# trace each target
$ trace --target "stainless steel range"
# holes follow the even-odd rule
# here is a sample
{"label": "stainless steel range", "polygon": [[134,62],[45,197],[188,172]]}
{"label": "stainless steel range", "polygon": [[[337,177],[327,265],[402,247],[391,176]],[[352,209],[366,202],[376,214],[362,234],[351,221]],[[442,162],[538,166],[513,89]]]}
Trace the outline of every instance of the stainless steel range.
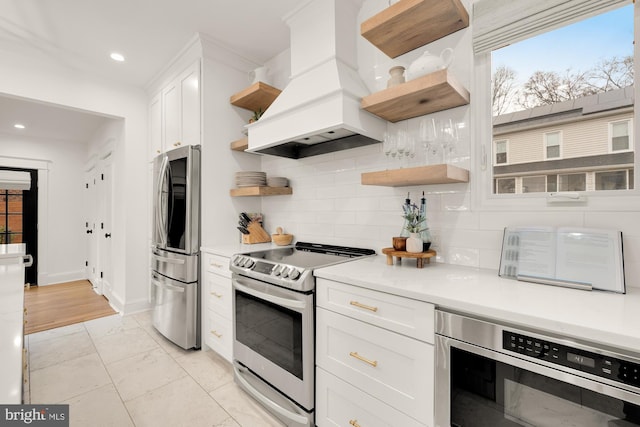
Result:
{"label": "stainless steel range", "polygon": [[313,274],[314,269],[376,254],[375,250],[299,242],[294,246],[290,246],[234,255],[231,260],[233,291],[234,340],[233,349],[235,381],[246,391],[289,426],[314,426],[315,300],[315,280]]}

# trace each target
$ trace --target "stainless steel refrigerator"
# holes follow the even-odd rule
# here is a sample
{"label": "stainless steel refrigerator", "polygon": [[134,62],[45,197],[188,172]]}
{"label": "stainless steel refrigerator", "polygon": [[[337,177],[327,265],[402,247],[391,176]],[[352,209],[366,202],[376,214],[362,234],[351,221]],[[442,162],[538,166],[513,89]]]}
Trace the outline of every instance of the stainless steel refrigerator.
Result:
{"label": "stainless steel refrigerator", "polygon": [[164,336],[182,348],[200,348],[201,343],[200,318],[201,305],[200,297],[199,262],[200,232],[200,146],[184,146],[159,155],[154,159],[153,176],[153,231],[151,261],[151,301],[153,308],[153,325]]}

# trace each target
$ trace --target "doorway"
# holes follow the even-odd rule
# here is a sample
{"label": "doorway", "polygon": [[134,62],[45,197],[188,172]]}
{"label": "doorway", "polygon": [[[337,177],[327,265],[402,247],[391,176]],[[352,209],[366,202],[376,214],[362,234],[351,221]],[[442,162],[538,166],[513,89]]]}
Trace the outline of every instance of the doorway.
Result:
{"label": "doorway", "polygon": [[26,247],[26,253],[33,256],[33,264],[25,269],[25,283],[32,285],[37,285],[38,255],[38,171],[34,169],[0,167],[0,170],[7,170],[25,172],[30,174],[31,185],[29,190],[14,190],[0,189],[0,244],[24,243]]}

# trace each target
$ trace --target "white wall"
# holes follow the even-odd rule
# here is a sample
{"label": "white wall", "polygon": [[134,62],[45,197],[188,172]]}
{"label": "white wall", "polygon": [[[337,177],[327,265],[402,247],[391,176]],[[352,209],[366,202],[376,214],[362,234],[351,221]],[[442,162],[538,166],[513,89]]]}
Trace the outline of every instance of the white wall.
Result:
{"label": "white wall", "polygon": [[[380,144],[298,160],[292,160],[267,156],[262,158],[263,170],[272,176],[287,176],[291,181],[293,195],[262,198],[262,211],[266,213],[266,227],[271,232],[279,225],[294,234],[298,241],[314,241],[380,249],[391,245],[391,237],[398,235],[402,226],[401,206],[408,191],[417,203],[423,190],[427,196],[428,221],[434,238],[433,247],[438,253],[438,262],[498,269],[503,228],[507,226],[540,225],[618,228],[623,232],[627,286],[640,287],[640,263],[635,262],[640,254],[640,211],[621,204],[616,212],[600,203],[532,210],[516,198],[505,207],[484,206],[474,184],[479,174],[472,154],[479,143],[469,130],[475,128],[470,118],[471,105],[436,113],[433,117],[452,118],[467,124],[451,163],[470,169],[472,183],[392,188],[360,185],[361,172],[398,168],[385,158]],[[358,54],[359,72],[372,91],[376,91],[376,74],[385,85],[388,69],[397,62],[407,66],[425,50],[437,54],[446,47],[454,48],[455,58],[449,70],[470,92],[473,87],[473,60],[470,27],[404,55],[392,61],[360,36],[358,40]],[[389,5],[385,0],[365,0],[358,19],[363,20]],[[420,117],[396,124],[416,132]],[[421,153],[408,166],[428,163]],[[471,0],[462,2],[471,12]]]}
{"label": "white wall", "polygon": [[122,231],[113,234],[113,298],[110,302],[119,310],[125,312],[138,310],[147,306],[148,273],[146,259],[148,251],[146,240],[147,221],[146,216],[146,189],[147,121],[147,98],[142,89],[117,85],[80,74],[74,69],[51,59],[16,53],[7,53],[0,68],[0,93],[8,94],[98,113],[103,115],[124,119],[124,135],[116,142],[114,154],[114,204],[117,208],[113,220],[114,229]]}
{"label": "white wall", "polygon": [[48,219],[46,228],[41,225],[39,230],[46,230],[48,234],[45,247],[39,247],[38,262],[39,282],[43,285],[83,279],[86,252],[80,243],[85,241],[83,226],[83,208],[84,163],[86,152],[86,146],[80,142],[42,139],[31,139],[19,136],[0,134],[0,166],[8,166],[11,160],[4,157],[44,160],[48,165],[46,187],[40,187],[42,191],[48,189],[49,204],[39,208],[47,210],[39,215],[45,214]]}

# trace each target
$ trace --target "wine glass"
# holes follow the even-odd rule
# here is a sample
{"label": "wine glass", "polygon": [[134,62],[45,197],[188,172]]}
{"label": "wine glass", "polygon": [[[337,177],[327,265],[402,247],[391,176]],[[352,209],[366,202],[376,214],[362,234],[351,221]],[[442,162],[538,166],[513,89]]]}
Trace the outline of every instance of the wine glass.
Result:
{"label": "wine glass", "polygon": [[[407,149],[407,134],[405,130],[400,129],[397,133],[397,151],[399,160],[402,162],[403,158],[404,158],[405,152]],[[402,168],[402,164],[401,162],[401,166]]]}
{"label": "wine glass", "polygon": [[418,135],[423,147],[426,156],[426,160],[429,164],[429,154],[433,147],[436,143],[437,139],[437,133],[436,120],[432,118],[422,118],[419,124],[419,133]]}
{"label": "wine glass", "polygon": [[455,151],[458,140],[458,133],[457,124],[451,119],[447,119],[442,122],[442,144],[444,160],[445,163],[450,163],[451,161],[452,155]]}

